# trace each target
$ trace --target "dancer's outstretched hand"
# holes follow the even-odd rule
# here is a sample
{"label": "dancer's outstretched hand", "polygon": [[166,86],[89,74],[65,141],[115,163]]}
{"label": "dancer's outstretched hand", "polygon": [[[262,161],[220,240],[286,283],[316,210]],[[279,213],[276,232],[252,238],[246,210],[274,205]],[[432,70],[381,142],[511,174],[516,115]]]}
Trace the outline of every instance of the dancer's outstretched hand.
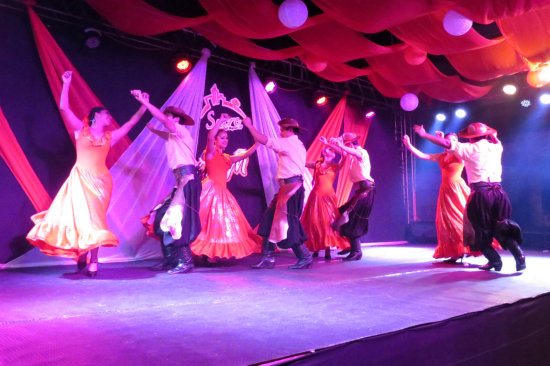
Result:
{"label": "dancer's outstretched hand", "polygon": [[[131,92],[130,92],[135,99],[141,103],[148,102],[149,97],[147,93],[144,93],[140,90],[131,90]],[[145,97],[146,96],[148,97]]]}
{"label": "dancer's outstretched hand", "polygon": [[328,142],[326,138],[327,137],[321,136],[320,135],[319,140],[320,142],[326,145],[327,143],[328,145]]}
{"label": "dancer's outstretched hand", "polygon": [[70,83],[72,79],[72,71],[65,71],[62,76],[62,79],[63,83]]}
{"label": "dancer's outstretched hand", "polygon": [[426,135],[426,132],[423,126],[424,125],[415,125],[414,124],[413,129],[418,135],[422,137]]}
{"label": "dancer's outstretched hand", "polygon": [[405,134],[403,137],[403,143],[406,147],[410,146],[410,140],[409,136]]}
{"label": "dancer's outstretched hand", "polygon": [[154,131],[155,129],[152,123],[150,122],[146,124],[146,126],[150,131]]}

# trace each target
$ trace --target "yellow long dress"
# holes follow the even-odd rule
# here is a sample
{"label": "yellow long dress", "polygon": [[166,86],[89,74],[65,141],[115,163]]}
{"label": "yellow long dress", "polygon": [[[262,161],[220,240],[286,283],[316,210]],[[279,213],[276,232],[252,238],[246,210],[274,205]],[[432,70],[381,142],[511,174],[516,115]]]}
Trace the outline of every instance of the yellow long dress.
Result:
{"label": "yellow long dress", "polygon": [[110,132],[106,132],[102,138],[97,141],[91,134],[88,127],[83,127],[76,141],[77,160],[68,177],[57,194],[48,210],[35,214],[31,218],[35,224],[26,237],[30,243],[37,247],[47,255],[77,258],[83,253],[100,246],[114,246],[118,245],[118,239],[108,228],[106,220],[106,213],[110,202],[112,187],[112,178],[105,164],[106,158],[110,148],[111,137]]}

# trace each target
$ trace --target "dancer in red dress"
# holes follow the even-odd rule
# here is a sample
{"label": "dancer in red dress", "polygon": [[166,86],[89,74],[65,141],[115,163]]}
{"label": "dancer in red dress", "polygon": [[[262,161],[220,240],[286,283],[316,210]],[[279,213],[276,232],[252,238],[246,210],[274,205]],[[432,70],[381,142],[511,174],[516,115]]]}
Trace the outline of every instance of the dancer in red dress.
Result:
{"label": "dancer in red dress", "polygon": [[333,162],[335,155],[335,151],[327,147],[322,150],[320,160],[313,162],[307,162],[306,167],[314,170],[314,181],[313,188],[309,196],[302,215],[301,221],[308,239],[305,243],[309,250],[313,252],[316,257],[319,250],[325,250],[325,260],[331,260],[330,248],[335,247],[341,250],[350,248],[349,241],[339,235],[331,226],[338,214],[339,216],[336,195],[333,186],[336,174],[341,165]]}
{"label": "dancer in red dress", "polygon": [[228,132],[219,128],[228,117],[223,115],[208,133],[205,157],[207,177],[202,181],[202,191],[200,199],[200,209],[201,231],[198,237],[191,245],[192,252],[196,255],[204,255],[210,258],[242,258],[261,250],[261,237],[254,233],[235,198],[227,188],[227,173],[232,164],[249,157],[257,148],[257,143],[241,155],[229,155],[223,153],[228,144]]}
{"label": "dancer in red dress", "polygon": [[[129,132],[145,112],[145,107],[140,107],[127,123],[111,132],[107,128],[111,122],[112,118],[108,110],[102,107],[93,107],[89,114],[89,126],[85,125],[73,112],[69,106],[69,90],[72,77],[72,71],[67,71],[62,75],[63,85],[60,100],[60,109],[65,119],[75,131],[77,160],[69,176],[60,189],[48,210],[36,214],[31,217],[35,225],[26,236],[29,242],[48,255],[73,258],[78,260],[78,269],[82,270],[86,265],[88,252],[90,252],[90,260],[87,273],[91,278],[97,274],[98,250],[99,246],[116,246],[119,239],[107,228],[106,214],[110,201],[112,186],[112,178],[105,164],[106,158],[110,148]],[[143,97],[148,99],[148,94]]]}

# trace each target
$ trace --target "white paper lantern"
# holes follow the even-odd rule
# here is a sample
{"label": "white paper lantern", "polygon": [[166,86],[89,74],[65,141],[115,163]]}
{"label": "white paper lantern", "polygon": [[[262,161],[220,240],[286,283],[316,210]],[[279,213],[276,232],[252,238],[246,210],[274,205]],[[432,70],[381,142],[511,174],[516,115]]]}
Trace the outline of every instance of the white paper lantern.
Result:
{"label": "white paper lantern", "polygon": [[408,111],[412,111],[416,109],[418,105],[419,101],[417,96],[415,94],[411,93],[406,93],[408,94],[403,95],[400,100],[400,105],[403,110]]}
{"label": "white paper lantern", "polygon": [[285,0],[280,6],[278,12],[278,17],[282,24],[289,28],[297,28],[304,24],[308,17],[308,11],[307,7],[303,1],[299,0]]}
{"label": "white paper lantern", "polygon": [[472,27],[473,21],[467,18],[459,13],[452,10],[449,10],[445,16],[443,20],[443,26],[446,31],[450,34],[454,36],[459,36],[463,35],[469,31]]}

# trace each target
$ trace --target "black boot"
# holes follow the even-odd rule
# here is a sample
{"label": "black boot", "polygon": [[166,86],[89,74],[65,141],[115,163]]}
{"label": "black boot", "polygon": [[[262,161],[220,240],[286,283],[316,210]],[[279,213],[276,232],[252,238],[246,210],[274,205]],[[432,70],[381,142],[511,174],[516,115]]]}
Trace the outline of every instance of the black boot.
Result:
{"label": "black boot", "polygon": [[306,244],[303,244],[292,247],[292,249],[298,259],[297,263],[288,267],[290,269],[306,269],[310,267],[313,263],[313,259],[311,253],[305,245]]}
{"label": "black boot", "polygon": [[275,262],[274,254],[275,248],[275,244],[271,242],[270,243],[266,237],[262,243],[262,255],[261,259],[258,263],[251,266],[254,269],[273,269]]}
{"label": "black boot", "polygon": [[350,242],[350,252],[347,257],[343,258],[343,260],[348,261],[356,261],[361,259],[362,257],[362,253],[360,245],[359,238],[355,238],[357,239],[351,239]]}
{"label": "black boot", "polygon": [[164,259],[158,263],[148,268],[153,271],[166,271],[176,266],[177,264],[176,252],[176,248],[172,245],[165,245],[167,246],[162,245],[163,251]]}
{"label": "black boot", "polygon": [[490,246],[481,250],[484,256],[488,259],[488,263],[480,268],[481,270],[485,270],[489,271],[489,270],[493,269],[496,271],[500,271],[502,268],[502,262],[500,257],[496,250]]}
{"label": "black boot", "polygon": [[189,244],[178,249],[177,253],[178,251],[176,266],[166,272],[169,274],[175,274],[186,273],[191,272],[194,268],[193,258],[191,250]]}
{"label": "black boot", "polygon": [[510,251],[514,258],[516,262],[516,271],[520,271],[526,268],[526,264],[525,257],[522,250],[521,249],[516,241],[512,240],[511,239],[506,248]]}

